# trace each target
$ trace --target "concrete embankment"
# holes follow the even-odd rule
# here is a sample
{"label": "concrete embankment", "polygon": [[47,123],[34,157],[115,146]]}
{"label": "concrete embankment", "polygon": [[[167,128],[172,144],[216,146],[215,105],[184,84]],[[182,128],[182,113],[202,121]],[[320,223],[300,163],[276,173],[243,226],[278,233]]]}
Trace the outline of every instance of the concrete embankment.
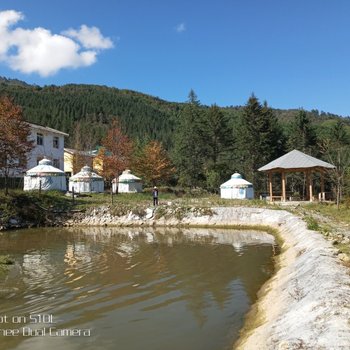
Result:
{"label": "concrete embankment", "polygon": [[120,217],[115,217],[109,213],[108,208],[101,208],[89,213],[81,214],[67,222],[67,225],[107,225],[126,226],[137,225],[148,226],[155,225],[170,226],[179,225],[202,226],[231,226],[235,225],[254,226],[266,225],[277,229],[282,242],[282,252],[278,258],[278,269],[275,275],[263,286],[258,300],[249,316],[241,338],[234,348],[251,350],[260,349],[350,349],[350,281],[349,268],[342,265],[333,246],[318,233],[307,229],[306,224],[299,218],[283,210],[273,210],[257,208],[244,208],[240,207],[230,208],[212,208],[208,213],[200,213],[196,211],[189,211],[180,215],[165,215],[158,218],[151,210],[141,217],[133,213]]}

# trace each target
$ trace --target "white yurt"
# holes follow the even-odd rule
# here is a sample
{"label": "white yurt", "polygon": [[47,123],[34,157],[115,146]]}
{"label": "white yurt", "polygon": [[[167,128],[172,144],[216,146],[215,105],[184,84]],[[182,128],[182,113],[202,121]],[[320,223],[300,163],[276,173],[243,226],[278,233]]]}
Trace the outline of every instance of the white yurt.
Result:
{"label": "white yurt", "polygon": [[231,177],[231,179],[224,183],[220,186],[221,198],[230,199],[254,199],[254,191],[252,183],[249,182],[243,179],[239,173],[234,173]]}
{"label": "white yurt", "polygon": [[113,193],[116,193],[117,187],[118,185],[118,192],[121,193],[131,193],[142,192],[142,183],[140,178],[132,174],[130,170],[126,169],[119,177],[118,180],[114,179],[112,183],[112,187]]}
{"label": "white yurt", "polygon": [[104,181],[103,177],[99,176],[99,175],[92,171],[91,167],[85,165],[81,170],[81,171],[69,178],[69,191],[73,192],[73,187],[75,193],[93,193],[104,192]]}
{"label": "white yurt", "polygon": [[42,159],[37,166],[27,171],[24,180],[24,191],[37,190],[56,190],[65,191],[67,190],[65,173],[61,170],[57,168],[52,166],[51,160],[47,159]]}

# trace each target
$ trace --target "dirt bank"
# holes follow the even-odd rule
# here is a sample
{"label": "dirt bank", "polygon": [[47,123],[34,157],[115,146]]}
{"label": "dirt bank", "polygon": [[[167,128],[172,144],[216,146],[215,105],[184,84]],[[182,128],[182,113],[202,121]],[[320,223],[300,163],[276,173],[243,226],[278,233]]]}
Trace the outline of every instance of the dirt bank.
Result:
{"label": "dirt bank", "polygon": [[305,223],[299,218],[283,210],[273,210],[258,208],[245,208],[241,207],[229,208],[220,207],[201,212],[191,209],[179,212],[157,214],[150,210],[143,213],[130,213],[121,217],[113,216],[106,206],[75,217],[67,222],[67,226],[86,225],[117,225],[122,226],[141,225],[145,226],[156,225],[169,226],[180,225],[203,226],[230,226],[234,225],[257,226],[266,225],[277,229],[283,242],[282,253],[279,257],[279,268],[276,274],[263,288],[254,312],[250,314],[241,338],[234,348],[251,350],[260,349],[350,349],[350,280],[349,269],[342,265],[332,244],[318,233],[307,229]]}

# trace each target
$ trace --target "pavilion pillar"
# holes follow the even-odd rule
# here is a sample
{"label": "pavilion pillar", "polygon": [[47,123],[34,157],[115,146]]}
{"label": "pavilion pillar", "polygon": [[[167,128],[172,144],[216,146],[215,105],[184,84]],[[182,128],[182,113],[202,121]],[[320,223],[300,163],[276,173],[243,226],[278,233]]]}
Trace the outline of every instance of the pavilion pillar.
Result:
{"label": "pavilion pillar", "polygon": [[272,202],[273,193],[272,186],[272,173],[270,172],[268,173],[269,181],[269,191],[270,201]]}
{"label": "pavilion pillar", "polygon": [[310,172],[312,171],[308,172],[308,176],[309,178],[308,182],[309,186],[309,199],[311,203],[313,200],[313,185],[312,176],[312,172]]}
{"label": "pavilion pillar", "polygon": [[325,201],[325,187],[324,178],[324,174],[325,173],[321,172],[321,201]]}
{"label": "pavilion pillar", "polygon": [[285,202],[286,200],[286,178],[284,170],[282,173],[282,201]]}

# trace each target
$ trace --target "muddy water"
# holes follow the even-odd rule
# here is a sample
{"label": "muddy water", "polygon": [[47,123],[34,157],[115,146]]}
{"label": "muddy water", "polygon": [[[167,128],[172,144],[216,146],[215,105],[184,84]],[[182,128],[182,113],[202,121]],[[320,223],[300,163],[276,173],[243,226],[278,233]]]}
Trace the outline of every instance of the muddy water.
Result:
{"label": "muddy water", "polygon": [[224,230],[172,230],[91,228],[87,229],[33,229],[0,234],[0,254],[10,254],[16,262],[7,276],[0,275],[0,349],[56,350],[61,349],[180,350],[214,350],[231,349],[241,327],[246,313],[255,300],[258,289],[272,275],[275,248],[272,236],[259,232]]}

